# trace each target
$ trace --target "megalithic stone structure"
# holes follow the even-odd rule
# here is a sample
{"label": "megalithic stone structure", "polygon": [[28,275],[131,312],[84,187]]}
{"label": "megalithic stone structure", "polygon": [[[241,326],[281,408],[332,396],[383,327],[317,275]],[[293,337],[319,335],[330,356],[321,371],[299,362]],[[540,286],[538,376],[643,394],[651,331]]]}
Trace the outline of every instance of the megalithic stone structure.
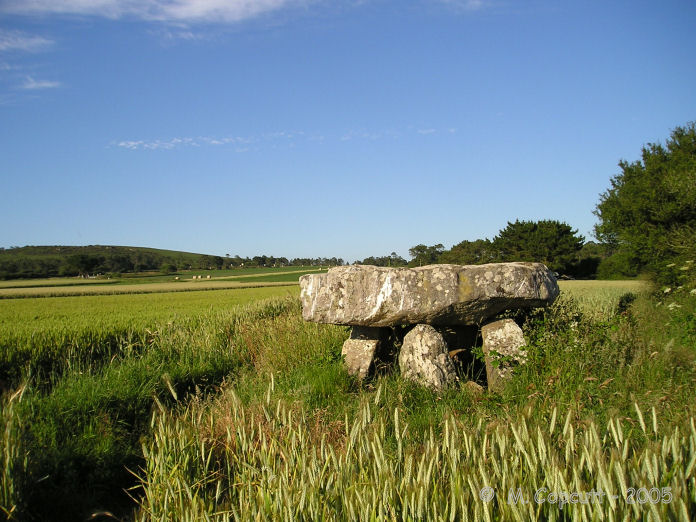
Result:
{"label": "megalithic stone structure", "polygon": [[[463,265],[443,264],[412,268],[392,268],[358,265],[331,268],[327,273],[304,275],[300,279],[303,318],[308,321],[352,326],[356,329],[343,346],[343,354],[349,371],[361,378],[366,376],[379,343],[392,338],[391,329],[397,327],[409,328],[415,325],[431,325],[437,327],[460,327],[466,325],[480,325],[505,310],[547,306],[555,300],[560,291],[553,273],[541,263],[514,262],[479,265]],[[432,356],[432,367],[447,370],[441,384],[434,385],[433,379],[420,379],[421,373],[403,363],[402,374],[433,388],[440,389],[452,381],[450,367],[442,358],[441,336],[426,328],[422,328],[403,341],[412,349],[412,341],[417,338],[419,358]],[[429,350],[425,345],[427,339],[438,345]],[[404,354],[399,360],[414,360],[411,355]],[[491,374],[491,382],[500,376]]]}
{"label": "megalithic stone structure", "polygon": [[412,268],[392,268],[358,265],[331,268],[327,273],[303,275],[300,279],[303,318],[308,321],[333,324],[379,327],[414,324],[451,325],[467,325],[478,324],[506,309],[546,306],[556,298],[559,292],[555,277],[542,263],[499,263],[472,266],[444,264]]}

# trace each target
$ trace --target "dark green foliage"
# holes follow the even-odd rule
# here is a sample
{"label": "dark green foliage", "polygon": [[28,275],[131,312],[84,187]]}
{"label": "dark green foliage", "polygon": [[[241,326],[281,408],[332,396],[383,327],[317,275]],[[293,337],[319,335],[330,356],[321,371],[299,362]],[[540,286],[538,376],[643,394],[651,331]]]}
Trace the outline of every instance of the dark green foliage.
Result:
{"label": "dark green foliage", "polygon": [[0,250],[0,279],[52,277],[59,276],[85,276],[99,274],[139,271],[157,271],[164,265],[185,268],[198,263],[202,255],[192,253],[136,247],[89,245],[91,246],[30,246]]}
{"label": "dark green foliage", "polygon": [[344,260],[341,258],[332,257],[330,258],[318,257],[316,258],[293,258],[289,263],[290,265],[295,266],[338,266],[344,264]]}
{"label": "dark green foliage", "polygon": [[633,293],[629,292],[620,296],[617,306],[616,313],[619,314],[625,314],[629,312],[630,305],[635,301],[637,296]]}
{"label": "dark green foliage", "polygon": [[406,266],[407,262],[405,259],[398,255],[394,251],[388,256],[381,256],[377,257],[371,256],[364,259],[358,264],[390,267],[397,267]]}
{"label": "dark green foliage", "polygon": [[492,241],[488,239],[464,240],[446,251],[441,244],[432,246],[418,245],[408,250],[412,258],[408,266],[418,266],[435,263],[447,263],[465,265],[473,265],[498,262],[521,261],[541,262],[560,274],[580,278],[591,278],[595,276],[601,259],[606,256],[604,246],[591,242],[583,244],[584,238],[568,225],[555,220],[525,221],[518,220],[513,223],[509,222]]}
{"label": "dark green foliage", "polygon": [[423,244],[419,244],[409,249],[409,254],[412,259],[409,263],[409,266],[422,266],[437,263],[444,250],[444,246],[441,244],[431,246],[427,246]]}
{"label": "dark green foliage", "polygon": [[595,229],[595,235],[619,258],[607,267],[599,267],[606,273],[613,269],[620,273],[643,271],[651,273],[661,282],[671,284],[678,282],[675,278],[677,274],[667,270],[667,266],[673,263],[677,264],[696,259],[696,123],[674,129],[665,145],[649,143],[643,147],[641,160],[630,162],[623,160],[618,164],[622,172],[611,179],[611,187],[601,195],[595,213],[600,220]]}
{"label": "dark green foliage", "polygon": [[567,272],[583,246],[584,238],[577,235],[577,230],[573,230],[569,225],[555,220],[527,221],[516,220],[514,223],[508,222],[507,226],[494,238],[493,243],[501,261],[533,261],[543,263],[552,270],[561,273]]}
{"label": "dark green foliage", "polygon": [[591,279],[598,275],[598,270],[600,265],[607,257],[605,246],[592,241],[588,241],[582,247],[574,259],[566,268],[566,274],[578,279]]}
{"label": "dark green foliage", "polygon": [[603,259],[596,257],[592,257],[576,260],[574,260],[567,264],[563,272],[566,275],[571,276],[576,279],[592,279],[596,277],[598,272],[598,269]]}
{"label": "dark green foliage", "polygon": [[163,263],[160,268],[160,272],[164,274],[171,274],[176,272],[177,270],[177,266],[172,263]]}
{"label": "dark green foliage", "polygon": [[229,258],[184,252],[137,247],[109,246],[92,245],[88,246],[29,246],[6,249],[0,248],[0,279],[35,278],[62,276],[93,276],[97,274],[115,274],[131,272],[162,271],[166,266],[167,274],[183,269],[202,269],[207,270],[240,267],[321,266],[334,266],[343,264],[343,260],[335,257],[330,258],[294,259],[290,262],[286,257],[258,256],[250,259],[237,256]]}
{"label": "dark green foliage", "polygon": [[486,239],[478,239],[473,241],[469,241],[465,240],[453,246],[451,249],[444,251],[440,257],[439,262],[466,265],[472,265],[496,262],[498,258],[498,251],[490,240]]}
{"label": "dark green foliage", "polygon": [[597,277],[600,279],[612,280],[610,279],[623,279],[635,277],[640,273],[640,263],[636,258],[632,257],[630,253],[625,251],[621,251],[601,260],[597,269]]}

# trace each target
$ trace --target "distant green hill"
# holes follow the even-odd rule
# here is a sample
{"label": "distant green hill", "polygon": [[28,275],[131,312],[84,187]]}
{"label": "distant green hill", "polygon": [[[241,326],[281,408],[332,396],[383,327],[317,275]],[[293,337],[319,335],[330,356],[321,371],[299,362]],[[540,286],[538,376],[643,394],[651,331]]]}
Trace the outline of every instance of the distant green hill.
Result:
{"label": "distant green hill", "polygon": [[165,269],[173,271],[178,269],[197,268],[207,268],[220,265],[225,261],[220,257],[194,253],[141,247],[94,245],[87,246],[29,246],[6,249],[0,249],[0,279],[88,275],[108,273],[136,272]]}

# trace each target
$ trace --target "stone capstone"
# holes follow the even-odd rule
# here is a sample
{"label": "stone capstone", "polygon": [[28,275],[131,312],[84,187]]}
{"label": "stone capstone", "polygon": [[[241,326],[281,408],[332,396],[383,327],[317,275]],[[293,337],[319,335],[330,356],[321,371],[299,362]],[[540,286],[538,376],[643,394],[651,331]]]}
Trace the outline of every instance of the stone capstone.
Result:
{"label": "stone capstone", "polygon": [[350,338],[345,341],[342,348],[342,354],[344,358],[344,364],[349,374],[357,376],[359,379],[363,379],[367,376],[375,356],[380,344],[388,335],[389,331],[381,328],[363,327],[352,327]]}
{"label": "stone capstone", "polygon": [[446,325],[474,325],[494,316],[505,309],[547,306],[560,294],[555,277],[543,264],[515,262],[478,265],[459,265],[443,264],[412,268],[393,268],[358,265],[331,268],[327,273],[306,275],[300,278],[302,308],[304,320],[322,323],[378,327],[417,324]]}
{"label": "stone capstone", "polygon": [[526,363],[527,358],[526,351],[522,349],[526,345],[521,328],[511,319],[503,319],[485,325],[481,328],[488,386],[489,390],[496,391],[501,391],[505,384],[505,381],[511,377],[515,367]]}
{"label": "stone capstone", "polygon": [[455,368],[448,354],[448,347],[442,335],[432,326],[420,323],[407,333],[404,337],[398,359],[402,377],[416,382],[432,389],[438,391],[455,382],[457,378]]}

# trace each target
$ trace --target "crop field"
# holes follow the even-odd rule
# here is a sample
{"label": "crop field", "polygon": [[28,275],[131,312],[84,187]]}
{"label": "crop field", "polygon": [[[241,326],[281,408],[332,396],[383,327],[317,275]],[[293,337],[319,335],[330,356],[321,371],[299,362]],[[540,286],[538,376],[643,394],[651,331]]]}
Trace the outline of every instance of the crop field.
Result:
{"label": "crop field", "polygon": [[128,294],[151,293],[162,293],[249,288],[298,285],[297,281],[270,281],[266,279],[259,281],[221,281],[209,280],[135,284],[77,286],[59,287],[48,287],[14,288],[0,289],[0,299],[43,297],[78,296]]}
{"label": "crop field", "polygon": [[[0,299],[35,297],[77,296],[168,292],[229,289],[251,287],[276,286],[285,286],[297,284],[301,275],[309,273],[318,273],[327,269],[311,267],[277,268],[195,271],[184,273],[178,276],[172,275],[160,275],[129,277],[114,279],[96,279],[60,278],[33,280],[13,280],[0,282]],[[192,279],[200,275],[203,279]]]}
{"label": "crop field", "polygon": [[0,281],[0,289],[13,288],[55,287],[70,286],[79,286],[113,284],[117,284],[119,281],[115,279],[93,279],[71,278],[47,278],[43,279],[25,279]]}
{"label": "crop field", "polygon": [[[691,520],[696,518],[696,321],[696,297],[688,291],[656,297],[644,282],[563,281],[561,297],[548,310],[529,313],[523,323],[529,359],[501,394],[475,391],[463,382],[483,378],[462,365],[459,385],[438,395],[400,379],[397,367],[380,367],[374,377],[361,383],[344,372],[339,351],[350,330],[345,327],[308,323],[301,320],[297,285],[200,291],[12,299],[0,300],[0,388],[3,393],[0,420],[0,511],[10,520],[83,520],[95,515],[118,520],[651,520]],[[570,492],[602,491],[605,496],[585,503],[571,500]]]}
{"label": "crop field", "polygon": [[227,289],[216,291],[167,292],[148,294],[128,294],[97,296],[71,296],[46,299],[31,298],[12,300],[0,300],[0,327],[4,334],[20,330],[37,334],[55,329],[78,331],[90,327],[105,327],[109,325],[130,325],[135,328],[152,326],[164,322],[194,317],[206,313],[221,313],[238,306],[273,297],[295,297],[299,295],[299,287],[263,287]]}
{"label": "crop field", "polygon": [[621,296],[627,293],[632,293],[638,295],[650,292],[650,286],[648,282],[639,280],[617,280],[605,281],[583,280],[570,280],[568,281],[559,281],[559,285],[562,295],[570,295],[584,311],[599,318],[610,316],[615,309]]}
{"label": "crop field", "polygon": [[327,267],[303,266],[289,266],[285,267],[265,267],[201,270],[192,269],[180,271],[174,274],[163,275],[159,273],[139,274],[124,274],[116,280],[121,284],[148,283],[161,283],[174,281],[178,275],[180,282],[191,281],[193,276],[201,276],[204,281],[209,275],[212,280],[242,280],[252,277],[270,277],[273,281],[277,277],[281,277],[291,275],[297,279],[303,274],[312,273],[325,272]]}

